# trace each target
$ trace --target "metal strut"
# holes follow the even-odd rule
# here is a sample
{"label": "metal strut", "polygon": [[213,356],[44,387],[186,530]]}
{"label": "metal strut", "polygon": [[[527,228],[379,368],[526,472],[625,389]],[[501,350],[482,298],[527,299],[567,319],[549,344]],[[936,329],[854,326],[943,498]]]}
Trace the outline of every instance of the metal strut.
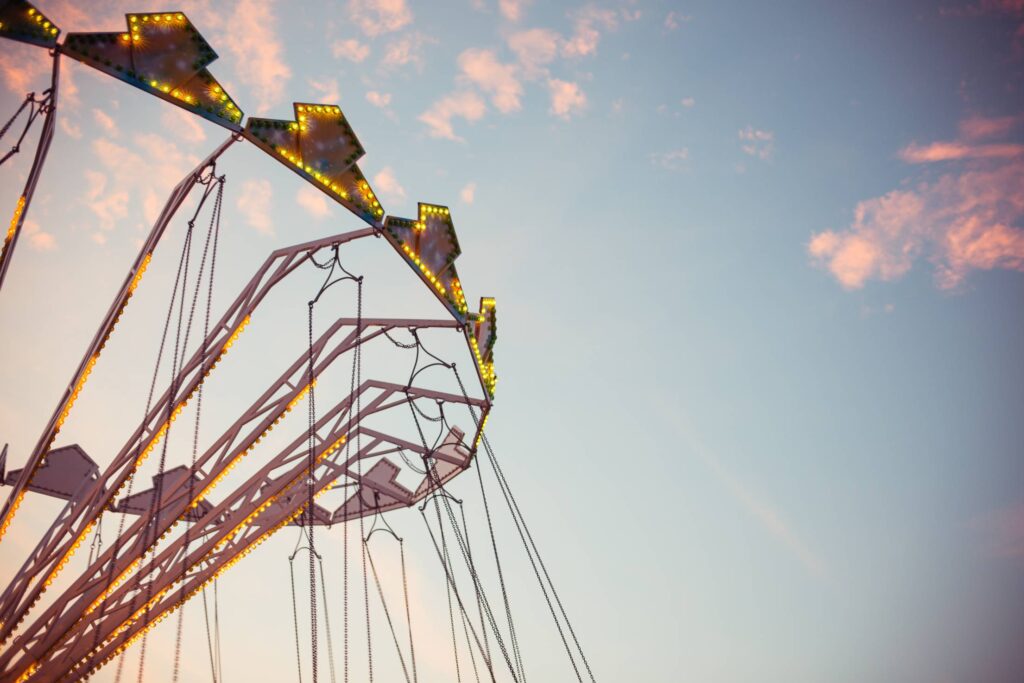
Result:
{"label": "metal strut", "polygon": [[[28,486],[44,461],[51,446],[90,374],[144,273],[168,225],[206,169],[212,165],[238,138],[233,134],[177,184],[143,245],[96,333],[87,348],[78,367],[60,398],[36,445],[31,452],[0,513],[0,544],[25,495]],[[7,638],[14,626],[10,618],[10,605],[0,601],[0,643]],[[0,266],[0,284],[2,284],[2,272],[9,262],[9,257]],[[29,177],[33,188],[36,179]],[[49,117],[46,125],[52,123]]]}
{"label": "metal strut", "polygon": [[[59,79],[60,50],[53,50],[53,66],[51,74],[51,85],[45,98],[46,103],[40,106],[45,119],[39,142],[22,193],[19,198],[9,227],[0,250],[0,290],[1,290],[19,238],[50,148],[55,128]],[[5,510],[0,520],[0,538],[6,525],[7,514]],[[16,150],[12,150],[0,162],[2,163]]]}

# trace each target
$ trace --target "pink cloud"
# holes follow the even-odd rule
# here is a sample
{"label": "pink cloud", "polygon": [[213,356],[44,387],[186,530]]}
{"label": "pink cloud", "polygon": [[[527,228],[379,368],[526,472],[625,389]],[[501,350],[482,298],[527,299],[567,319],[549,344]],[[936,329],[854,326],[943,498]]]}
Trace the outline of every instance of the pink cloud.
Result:
{"label": "pink cloud", "polygon": [[0,51],[0,74],[7,89],[21,99],[29,92],[41,92],[49,87],[52,63],[42,50],[34,49],[28,53],[28,46],[13,46],[5,43],[4,50]]}
{"label": "pink cloud", "polygon": [[578,84],[557,79],[550,79],[548,83],[551,99],[551,113],[565,120],[569,120],[573,114],[581,112],[586,107],[587,99]]}
{"label": "pink cloud", "polygon": [[491,95],[491,99],[496,108],[504,114],[521,109],[522,85],[517,77],[517,68],[513,65],[499,63],[494,51],[472,48],[466,50],[459,55],[458,62],[464,79],[474,84]]}
{"label": "pink cloud", "polygon": [[508,39],[508,45],[523,67],[525,74],[528,78],[535,78],[546,73],[545,66],[553,61],[557,57],[561,37],[553,30],[541,28],[536,28],[512,34]]}
{"label": "pink cloud", "polygon": [[961,136],[965,139],[973,141],[995,137],[1002,137],[1010,133],[1012,129],[1024,122],[1024,116],[1009,116],[989,118],[981,116],[973,116],[961,122],[959,127]]}
{"label": "pink cloud", "polygon": [[273,3],[263,0],[240,0],[235,6],[229,22],[231,29],[223,34],[222,42],[235,56],[236,73],[241,83],[248,86],[255,101],[255,113],[264,113],[283,100],[287,83],[291,76],[291,71],[284,61],[284,47],[274,29],[279,23],[273,14]]}
{"label": "pink cloud", "polygon": [[148,222],[154,220],[169,191],[198,160],[194,155],[187,154],[170,139],[154,133],[134,135],[129,147],[103,137],[94,140],[92,146],[93,153],[103,172],[93,170],[85,172],[88,185],[84,198],[85,203],[97,217],[103,230],[112,230],[117,222],[128,216],[129,196],[134,203],[141,198],[143,218]]}
{"label": "pink cloud", "polygon": [[582,57],[595,54],[600,41],[602,29],[609,30],[614,29],[619,22],[616,13],[611,10],[597,8],[593,6],[586,6],[572,14],[574,27],[574,33],[563,46],[563,54],[568,57]]}
{"label": "pink cloud", "polygon": [[387,93],[382,93],[372,90],[367,92],[365,97],[369,103],[378,108],[386,108],[390,103],[392,99],[391,95]]}
{"label": "pink cloud", "polygon": [[815,263],[828,269],[844,288],[859,289],[870,279],[893,280],[905,275],[917,258],[925,257],[935,265],[937,285],[945,289],[957,287],[971,270],[1013,269],[1024,272],[1024,230],[1016,226],[1024,216],[1024,160],[1011,159],[948,173],[931,182],[922,182],[912,189],[892,191],[884,196],[860,202],[856,208],[853,223],[843,231],[827,231],[813,235],[807,249]]}
{"label": "pink cloud", "polygon": [[236,206],[247,224],[261,234],[272,236],[274,232],[270,214],[272,203],[272,185],[267,179],[251,179],[243,182]]}
{"label": "pink cloud", "polygon": [[344,58],[355,63],[361,63],[370,55],[370,46],[361,43],[355,39],[336,40],[331,46],[332,53],[335,58]]}
{"label": "pink cloud", "polygon": [[161,123],[166,131],[171,134],[178,140],[182,140],[188,143],[199,143],[206,140],[206,132],[196,116],[184,110],[177,108],[167,108],[161,116]]}
{"label": "pink cloud", "polygon": [[470,122],[474,122],[482,118],[486,111],[486,105],[482,98],[476,93],[471,91],[461,91],[448,94],[433,104],[429,109],[419,116],[419,120],[427,125],[431,136],[458,141],[465,141],[455,134],[452,125],[452,120],[457,117],[462,118]]}
{"label": "pink cloud", "polygon": [[468,204],[472,204],[475,199],[475,194],[477,186],[475,182],[469,182],[460,190],[460,198],[463,203]]}
{"label": "pink cloud", "polygon": [[100,109],[93,109],[92,113],[94,121],[97,123],[104,133],[113,137],[118,137],[118,127],[114,120],[110,116]]}
{"label": "pink cloud", "polygon": [[24,235],[25,235],[31,248],[38,251],[53,251],[56,247],[56,240],[53,235],[42,230],[36,222],[30,219],[26,218],[23,224]]}
{"label": "pink cloud", "polygon": [[105,174],[92,170],[84,170],[84,176],[87,186],[85,194],[85,202],[88,209],[95,215],[99,222],[99,229],[106,231],[113,230],[117,222],[128,216],[129,195],[126,190],[107,191],[108,180]]}
{"label": "pink cloud", "polygon": [[335,104],[339,103],[341,99],[337,79],[327,79],[319,80],[312,78],[307,78],[307,82],[311,88],[315,91],[317,101],[322,103]]}
{"label": "pink cloud", "polygon": [[391,167],[386,167],[374,176],[374,186],[382,195],[395,199],[403,199],[406,195],[406,191],[397,180]]}
{"label": "pink cloud", "polygon": [[954,160],[978,158],[1010,158],[1024,155],[1024,145],[1014,144],[990,144],[974,145],[953,141],[932,143],[924,146],[912,144],[900,151],[900,156],[904,161],[915,164]]}
{"label": "pink cloud", "polygon": [[387,33],[398,31],[412,22],[414,16],[404,0],[349,0],[349,16],[361,29],[368,36],[374,37]]}
{"label": "pink cloud", "polygon": [[62,130],[70,137],[74,139],[80,139],[82,136],[81,126],[65,117],[58,118],[58,123]]}
{"label": "pink cloud", "polygon": [[412,64],[417,70],[422,70],[425,64],[423,49],[427,44],[435,43],[437,41],[424,34],[417,32],[411,32],[390,42],[386,47],[381,62],[382,67],[393,69]]}
{"label": "pink cloud", "polygon": [[532,0],[499,0],[499,9],[502,15],[508,20],[514,22],[518,22],[524,15],[525,7],[530,4]]}
{"label": "pink cloud", "polygon": [[[332,211],[325,195],[320,191],[312,187],[305,185],[298,190],[296,197],[296,201],[309,215],[318,220],[322,219],[330,215]],[[265,232],[261,227],[257,227],[261,232]]]}

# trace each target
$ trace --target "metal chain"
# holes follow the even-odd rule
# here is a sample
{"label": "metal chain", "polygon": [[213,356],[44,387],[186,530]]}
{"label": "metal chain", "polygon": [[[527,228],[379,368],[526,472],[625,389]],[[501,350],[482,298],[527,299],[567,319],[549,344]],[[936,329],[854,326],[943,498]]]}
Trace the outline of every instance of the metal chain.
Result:
{"label": "metal chain", "polygon": [[308,307],[308,415],[309,419],[308,434],[307,506],[307,515],[309,550],[309,565],[311,653],[311,683],[318,683],[318,643],[314,529],[314,477],[315,455],[315,410],[313,344],[313,316],[314,302],[310,301]]}
{"label": "metal chain", "polygon": [[294,634],[295,636],[296,656],[298,681],[302,683],[302,677],[301,654],[298,618],[297,603],[295,587],[295,583],[293,557],[289,561],[289,566],[291,581],[291,593],[293,608]]}
{"label": "metal chain", "polygon": [[[224,176],[217,182],[217,192],[203,254],[204,265],[212,238],[212,252],[210,256],[210,267],[207,286],[202,339],[200,346],[200,359],[201,357],[200,377],[205,377],[206,367],[207,338],[209,329],[220,227],[220,222],[224,185]],[[198,450],[204,382],[199,383],[196,400],[196,417],[194,422],[190,470],[188,474],[188,498],[190,502],[182,517],[185,524],[183,553],[187,554],[191,539],[191,527],[188,518],[195,495],[195,472]],[[176,683],[179,679],[181,650],[185,610],[183,605],[178,611],[172,681]],[[184,584],[187,573],[187,562],[182,562],[180,581]],[[202,266],[197,281],[197,291],[202,278]]]}
{"label": "metal chain", "polygon": [[320,573],[320,582],[323,604],[326,633],[331,681],[332,683],[336,683],[336,676],[333,646],[333,639],[331,631],[329,616],[329,604],[326,593],[326,578],[323,566],[323,562],[322,558],[318,558]]}
{"label": "metal chain", "polygon": [[217,673],[217,667],[214,654],[214,644],[211,633],[209,614],[207,599],[206,586],[204,585],[201,590],[207,639],[207,645],[211,668],[211,675],[213,683],[217,683],[218,678]]}
{"label": "metal chain", "polygon": [[[582,677],[546,589],[537,565],[539,563],[571,636],[592,683],[595,681],[591,668],[584,654],[555,588],[546,569],[516,501],[485,434],[480,435],[493,470],[524,546],[532,567],[548,606],[578,680],[582,683]],[[460,386],[465,396],[465,389],[457,370],[453,367]],[[470,408],[472,415],[479,425],[475,410]],[[536,563],[533,559],[536,554]]]}
{"label": "metal chain", "polygon": [[411,621],[409,595],[404,550],[404,541],[399,538],[399,543],[401,564],[405,607],[409,637],[410,658],[413,675],[413,682],[418,683],[418,679],[415,656],[414,641]]}

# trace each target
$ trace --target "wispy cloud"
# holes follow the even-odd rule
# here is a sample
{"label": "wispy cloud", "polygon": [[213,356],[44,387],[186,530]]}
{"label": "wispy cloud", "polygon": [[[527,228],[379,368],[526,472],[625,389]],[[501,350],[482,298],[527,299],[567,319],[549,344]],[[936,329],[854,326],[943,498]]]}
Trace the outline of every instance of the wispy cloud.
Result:
{"label": "wispy cloud", "polygon": [[683,23],[689,21],[693,18],[691,17],[672,10],[666,16],[663,23],[665,28],[670,31],[677,30]]}
{"label": "wispy cloud", "polygon": [[528,30],[514,33],[510,35],[507,41],[510,49],[516,56],[523,68],[525,77],[530,78],[536,78],[547,74],[546,66],[554,61],[558,54],[561,38],[557,32],[544,28],[534,28]]}
{"label": "wispy cloud", "polygon": [[410,24],[413,19],[413,14],[404,0],[350,0],[348,8],[350,18],[354,21],[367,36],[374,37],[384,34],[397,31]]}
{"label": "wispy cloud", "polygon": [[969,144],[955,141],[947,142],[942,141],[924,145],[912,144],[900,151],[900,156],[905,162],[917,164],[966,159],[1006,159],[1024,155],[1024,145],[1016,144]]}
{"label": "wispy cloud", "polygon": [[272,236],[274,232],[270,214],[272,203],[272,184],[266,179],[250,179],[243,182],[236,206],[247,224],[261,234]]}
{"label": "wispy cloud", "polygon": [[460,198],[463,203],[468,204],[472,204],[475,199],[475,194],[477,186],[476,182],[468,182],[460,191]]}
{"label": "wispy cloud", "polygon": [[112,137],[117,137],[119,133],[118,127],[114,120],[107,114],[103,111],[99,109],[93,109],[92,112],[93,119],[97,125],[101,128],[103,133]]}
{"label": "wispy cloud", "polygon": [[565,81],[558,79],[549,79],[548,84],[551,100],[551,113],[565,120],[569,120],[574,115],[585,109],[587,102],[586,96],[577,83]]}
{"label": "wispy cloud", "polygon": [[667,170],[677,170],[683,167],[689,156],[688,148],[684,147],[664,152],[652,153],[649,158],[652,164]]}
{"label": "wispy cloud", "polygon": [[222,40],[235,57],[236,73],[241,83],[249,88],[254,100],[256,113],[264,113],[283,100],[287,83],[291,76],[291,71],[284,61],[284,47],[275,29],[278,23],[273,11],[275,5],[268,0],[239,0],[229,21],[231,30],[224,33]]}
{"label": "wispy cloud", "polygon": [[724,487],[734,501],[743,507],[764,530],[796,558],[812,576],[831,581],[830,571],[824,560],[800,536],[774,505],[767,502],[736,477],[713,450],[707,447],[697,435],[679,406],[659,401],[654,404],[657,411],[661,413],[664,420],[681,439],[689,452],[698,458]]}
{"label": "wispy cloud", "polygon": [[173,135],[178,140],[182,140],[188,143],[199,143],[205,141],[206,135],[204,128],[196,116],[184,110],[175,107],[166,109],[161,116],[161,123],[166,131]]}
{"label": "wispy cloud", "polygon": [[[107,175],[98,171],[86,169],[83,174],[86,182],[85,202],[87,207],[98,220],[98,226],[101,231],[112,231],[116,226],[117,222],[128,216],[129,194],[123,189],[107,192],[108,180]],[[101,244],[107,240],[104,235]]]}
{"label": "wispy cloud", "polygon": [[24,234],[31,248],[38,251],[51,251],[55,249],[57,245],[56,238],[50,233],[44,231],[40,228],[39,224],[30,219],[26,218],[23,224]]}
{"label": "wispy cloud", "polygon": [[332,53],[335,58],[343,58],[356,63],[361,63],[370,55],[370,47],[362,43],[356,39],[345,39],[333,42],[331,46]]}
{"label": "wispy cloud", "polygon": [[92,150],[101,170],[91,170],[86,175],[88,186],[85,197],[86,204],[99,219],[101,230],[113,230],[116,222],[128,216],[128,197],[141,198],[143,218],[148,222],[155,220],[167,193],[198,160],[168,138],[155,133],[140,133],[134,135],[129,143],[122,144],[106,137],[100,137],[93,141]]}
{"label": "wispy cloud", "polygon": [[341,100],[338,82],[337,79],[331,78],[317,79],[311,78],[307,78],[307,82],[312,90],[316,93],[317,101],[328,104],[338,104]]}
{"label": "wispy cloud", "polygon": [[452,122],[454,118],[461,118],[470,122],[475,122],[482,118],[486,111],[486,104],[478,94],[472,91],[461,91],[448,94],[436,102],[426,111],[417,118],[427,125],[429,134],[433,137],[442,138],[458,141],[465,141],[455,133]]}
{"label": "wispy cloud", "polygon": [[7,90],[19,97],[24,97],[28,92],[33,91],[39,92],[48,87],[51,62],[34,49],[30,54],[28,46],[18,46],[4,45],[5,49],[0,52],[0,73]]}
{"label": "wispy cloud", "polygon": [[389,70],[411,65],[421,72],[425,65],[424,49],[426,45],[435,43],[436,39],[420,32],[412,31],[389,42],[386,46],[380,63],[382,68]]}
{"label": "wispy cloud", "polygon": [[775,137],[773,132],[765,130],[758,129],[748,125],[746,128],[742,129],[738,132],[738,136],[741,143],[741,150],[746,154],[764,160],[770,159],[774,151],[774,143]]}
{"label": "wispy cloud", "polygon": [[395,176],[393,169],[389,167],[385,167],[373,177],[374,186],[383,196],[395,199],[400,199],[405,198],[406,192]]}
{"label": "wispy cloud", "polygon": [[[315,219],[320,220],[331,215],[332,210],[326,196],[320,191],[312,187],[305,185],[297,190],[296,200],[297,204],[305,210],[309,215]],[[266,230],[260,230],[262,233]]]}
{"label": "wispy cloud", "polygon": [[[903,159],[914,164],[944,163],[949,168],[935,180],[923,179],[908,189],[897,189],[879,197],[860,202],[855,209],[853,223],[842,231],[828,230],[813,235],[807,247],[815,264],[827,269],[845,289],[859,289],[870,279],[894,280],[906,274],[918,258],[926,258],[935,266],[937,286],[945,289],[956,288],[972,270],[1012,269],[1024,272],[1024,230],[1017,227],[1024,218],[1024,157],[1014,145],[978,145],[960,141],[922,146],[911,146],[900,152]],[[987,126],[976,122],[960,127],[984,138],[990,131],[1003,130],[1002,124]]]}
{"label": "wispy cloud", "polygon": [[613,10],[598,8],[591,5],[570,13],[573,20],[574,30],[572,35],[563,45],[563,53],[568,57],[582,57],[592,55],[596,53],[602,34],[602,30],[612,30],[618,25],[618,16]]}
{"label": "wispy cloud", "polygon": [[499,10],[503,17],[512,22],[518,22],[524,17],[526,5],[527,7],[533,0],[499,0]]}
{"label": "wispy cloud", "polygon": [[390,104],[393,97],[389,94],[371,90],[366,93],[366,98],[369,103],[378,108],[387,108]]}
{"label": "wispy cloud", "polygon": [[523,87],[517,76],[518,68],[514,65],[499,62],[495,53],[490,50],[472,48],[464,51],[458,56],[458,64],[461,71],[461,80],[472,83],[491,96],[492,103],[502,114],[520,110]]}

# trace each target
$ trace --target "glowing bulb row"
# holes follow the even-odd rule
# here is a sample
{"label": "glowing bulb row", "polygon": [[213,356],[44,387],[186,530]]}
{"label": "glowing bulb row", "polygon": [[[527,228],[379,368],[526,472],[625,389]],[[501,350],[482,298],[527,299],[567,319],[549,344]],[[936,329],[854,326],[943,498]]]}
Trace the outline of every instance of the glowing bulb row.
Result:
{"label": "glowing bulb row", "polygon": [[442,295],[446,295],[447,292],[445,287],[432,271],[406,243],[402,243],[402,248],[412,261],[420,270],[426,278],[437,290]]}
{"label": "glowing bulb row", "polygon": [[[168,609],[156,619],[119,646],[106,657],[103,661],[96,664],[89,673],[94,672],[118,656],[141,638],[146,633],[199,593],[211,583],[235,565],[272,535],[292,522],[305,511],[305,505],[301,507],[262,533],[230,560],[225,563],[206,579]],[[120,626],[112,635],[105,639],[101,647],[105,647],[119,635],[128,629],[137,616],[133,616]],[[87,654],[73,669],[77,670],[87,663],[89,658]],[[182,579],[177,579],[172,586],[178,583]]]}
{"label": "glowing bulb row", "polygon": [[[307,507],[303,505],[258,536],[230,560],[217,569],[214,573],[150,623],[118,647],[91,671],[97,670],[130,647],[152,628],[161,622],[197,594],[206,586],[231,568],[273,534],[299,517]],[[147,608],[155,604],[182,579],[177,579],[161,591],[127,619],[109,636],[105,639],[101,647],[105,647],[130,627]],[[342,435],[317,457],[318,463],[342,446],[347,440],[347,435]],[[268,499],[260,508],[259,512],[267,509],[284,494],[291,490],[301,478],[301,474],[290,486]],[[238,525],[210,552],[210,556],[221,548],[226,540],[230,540],[242,525]],[[39,668],[37,662],[18,681],[27,681]],[[139,559],[118,577],[115,583],[120,583],[127,574],[136,566]],[[88,655],[75,664],[74,671],[88,662]],[[106,595],[95,601],[87,612],[92,611]],[[247,522],[255,518],[258,512],[247,517]],[[329,489],[325,488],[317,494],[317,498]],[[308,384],[301,395],[307,393],[309,389]],[[290,406],[297,402],[293,400]]]}
{"label": "glowing bulb row", "polygon": [[478,430],[478,434],[475,443],[475,447],[479,447],[484,435],[484,430],[489,419],[490,413],[488,412],[483,419],[479,425]]}
{"label": "glowing bulb row", "polygon": [[456,307],[464,316],[468,311],[468,306],[461,283],[457,278],[452,280],[452,288],[455,301]]}
{"label": "glowing bulb row", "polygon": [[5,244],[10,242],[16,231],[25,206],[26,201],[24,195],[19,197],[19,198],[6,235]]}
{"label": "glowing bulb row", "polygon": [[58,575],[63,569],[96,525],[95,520],[86,525],[85,527],[76,538],[73,544],[63,556],[44,582],[44,587],[49,587]]}
{"label": "glowing bulb row", "polygon": [[137,558],[126,567],[111,583],[108,588],[103,591],[89,606],[85,612],[86,615],[90,614],[120,586],[124,581],[126,577],[142,563],[142,558]]}
{"label": "glowing bulb row", "polygon": [[29,8],[27,12],[28,16],[33,18],[36,23],[46,32],[52,35],[56,35],[58,32],[58,28],[50,23],[43,15],[33,8]]}
{"label": "glowing bulb row", "polygon": [[494,362],[484,362],[477,342],[475,337],[470,334],[469,338],[472,349],[479,368],[482,379],[490,394],[493,395],[496,385],[497,379],[494,368]]}

